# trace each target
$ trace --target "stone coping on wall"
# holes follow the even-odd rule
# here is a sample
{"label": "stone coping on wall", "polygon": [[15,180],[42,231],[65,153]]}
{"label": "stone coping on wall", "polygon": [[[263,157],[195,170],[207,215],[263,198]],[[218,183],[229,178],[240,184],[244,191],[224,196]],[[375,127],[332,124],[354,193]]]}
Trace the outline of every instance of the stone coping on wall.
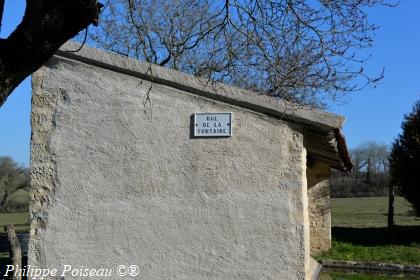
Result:
{"label": "stone coping on wall", "polygon": [[290,122],[302,124],[323,130],[325,132],[341,128],[344,122],[344,117],[317,109],[300,105],[284,101],[270,96],[258,94],[254,92],[192,76],[184,73],[163,67],[129,58],[108,52],[95,48],[84,46],[79,50],[80,44],[72,41],[68,41],[56,52],[56,56],[67,58],[79,61],[87,64],[136,77],[156,83],[168,86],[185,91],[211,99],[220,101],[276,117]]}

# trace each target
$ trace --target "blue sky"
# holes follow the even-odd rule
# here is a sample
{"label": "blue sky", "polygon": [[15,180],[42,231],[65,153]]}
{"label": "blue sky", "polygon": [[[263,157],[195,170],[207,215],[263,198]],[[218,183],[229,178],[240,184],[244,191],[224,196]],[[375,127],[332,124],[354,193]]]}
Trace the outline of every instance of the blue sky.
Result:
{"label": "blue sky", "polygon": [[[385,77],[376,88],[367,88],[348,97],[343,104],[331,106],[328,110],[345,116],[346,120],[344,131],[349,148],[353,148],[367,141],[372,140],[380,143],[391,144],[393,140],[401,131],[400,126],[403,119],[403,115],[411,111],[413,104],[420,99],[420,52],[420,0],[402,0],[400,5],[396,8],[388,8],[380,7],[369,11],[370,21],[382,27],[376,32],[375,41],[375,46],[367,51],[372,57],[364,68],[372,73],[378,73],[385,66]],[[31,90],[30,79],[26,79],[14,92],[0,109],[0,156],[9,155],[22,165],[29,166],[30,118],[30,97]],[[25,0],[6,0],[5,12],[0,37],[5,38],[15,27],[19,23],[23,13]]]}

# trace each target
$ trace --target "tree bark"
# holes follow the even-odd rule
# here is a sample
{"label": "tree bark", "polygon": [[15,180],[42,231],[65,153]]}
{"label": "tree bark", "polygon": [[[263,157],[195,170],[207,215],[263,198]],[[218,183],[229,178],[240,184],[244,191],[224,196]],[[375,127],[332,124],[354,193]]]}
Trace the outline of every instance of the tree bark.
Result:
{"label": "tree bark", "polygon": [[1,32],[2,23],[2,19],[4,7],[4,4],[5,0],[0,0],[0,30]]}
{"label": "tree bark", "polygon": [[388,215],[388,228],[390,228],[394,227],[394,204],[395,194],[394,185],[391,183],[389,183],[389,196]]}
{"label": "tree bark", "polygon": [[95,0],[26,0],[26,10],[22,21],[13,33],[6,39],[0,39],[0,107],[3,105],[7,98],[16,87],[29,75],[43,65],[55,52],[61,45],[92,23],[97,24],[99,12],[102,5]]}

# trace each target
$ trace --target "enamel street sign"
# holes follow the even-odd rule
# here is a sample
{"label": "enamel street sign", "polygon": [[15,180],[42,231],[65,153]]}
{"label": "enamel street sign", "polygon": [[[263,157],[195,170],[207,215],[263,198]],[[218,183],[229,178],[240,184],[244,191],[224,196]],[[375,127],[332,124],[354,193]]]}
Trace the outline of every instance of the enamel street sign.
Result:
{"label": "enamel street sign", "polygon": [[201,137],[228,137],[232,135],[232,113],[195,113],[194,116],[194,136]]}

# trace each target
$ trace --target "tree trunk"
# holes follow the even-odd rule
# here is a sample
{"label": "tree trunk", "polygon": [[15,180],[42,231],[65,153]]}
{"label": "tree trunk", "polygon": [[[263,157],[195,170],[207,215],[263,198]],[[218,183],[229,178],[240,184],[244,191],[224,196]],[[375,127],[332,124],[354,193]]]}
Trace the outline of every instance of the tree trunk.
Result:
{"label": "tree trunk", "polygon": [[13,33],[6,39],[0,39],[0,108],[7,98],[16,87],[29,75],[40,67],[50,58],[61,45],[92,23],[97,24],[99,11],[102,6],[95,0],[26,0],[26,10],[22,21]]}
{"label": "tree trunk", "polygon": [[5,0],[0,0],[0,30],[1,32],[2,20],[3,12],[4,8],[4,4]]}
{"label": "tree trunk", "polygon": [[389,183],[389,196],[388,215],[388,228],[390,228],[394,227],[394,204],[395,192],[394,187],[392,183]]}

